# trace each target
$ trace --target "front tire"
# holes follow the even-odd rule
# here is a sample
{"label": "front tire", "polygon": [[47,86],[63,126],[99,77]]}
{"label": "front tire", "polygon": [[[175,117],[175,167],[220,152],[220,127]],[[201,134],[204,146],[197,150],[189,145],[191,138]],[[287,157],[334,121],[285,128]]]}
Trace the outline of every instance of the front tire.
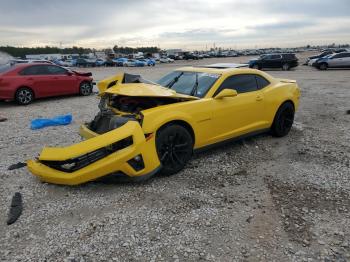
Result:
{"label": "front tire", "polygon": [[161,173],[167,175],[172,175],[182,170],[191,157],[193,152],[193,140],[191,135],[184,126],[176,125],[168,125],[158,131],[156,137],[156,146],[158,157],[162,165]]}
{"label": "front tire", "polygon": [[34,95],[33,91],[29,88],[27,88],[23,87],[25,88],[20,88],[16,91],[15,98],[16,102],[20,105],[27,105],[31,103],[34,99]]}
{"label": "front tire", "polygon": [[87,96],[91,94],[92,92],[92,84],[89,82],[83,82],[80,84],[79,93],[79,94],[83,96]]}
{"label": "front tire", "polygon": [[260,70],[262,68],[257,64],[255,64],[251,67],[254,69]]}
{"label": "front tire", "polygon": [[322,70],[327,70],[328,69],[328,65],[325,63],[323,63],[319,65],[319,69]]}
{"label": "front tire", "polygon": [[295,111],[293,104],[291,102],[287,102],[283,104],[282,104],[278,110],[275,116],[275,118],[271,128],[272,134],[273,136],[280,137],[286,136],[289,132],[293,124]]}

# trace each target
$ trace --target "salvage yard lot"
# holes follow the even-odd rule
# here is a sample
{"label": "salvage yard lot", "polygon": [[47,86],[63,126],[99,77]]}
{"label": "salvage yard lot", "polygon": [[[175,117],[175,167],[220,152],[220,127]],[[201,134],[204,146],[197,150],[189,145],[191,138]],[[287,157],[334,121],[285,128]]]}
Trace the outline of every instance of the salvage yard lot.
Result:
{"label": "salvage yard lot", "polygon": [[[78,132],[79,125],[92,119],[98,111],[98,100],[96,96],[82,97],[76,96],[39,100],[26,107],[17,106],[13,103],[0,103],[0,116],[7,117],[9,121],[0,123],[0,192],[1,196],[0,257],[7,261],[17,260],[26,261],[60,260],[77,261],[151,261],[192,261],[203,259],[214,261],[285,261],[311,258],[316,261],[326,259],[342,261],[350,260],[350,123],[350,70],[319,71],[313,68],[299,65],[295,70],[287,71],[268,70],[274,77],[296,79],[302,91],[300,107],[290,134],[283,138],[274,138],[267,134],[226,145],[194,156],[185,170],[171,177],[158,176],[144,184],[129,184],[122,183],[108,184],[96,182],[74,187],[52,185],[40,182],[24,168],[11,171],[6,170],[12,164],[36,157],[44,145],[63,146],[81,141]],[[141,68],[103,68],[83,69],[92,72],[96,81],[121,71],[140,75],[154,81],[178,66],[224,62],[247,62],[247,57],[233,58],[217,58],[194,61],[184,61]],[[50,117],[67,113],[73,113],[73,123],[67,126],[51,127],[35,131],[29,129],[30,120],[39,117]],[[23,214],[15,224],[6,226],[6,217],[12,195],[17,191],[22,193],[24,201]]]}

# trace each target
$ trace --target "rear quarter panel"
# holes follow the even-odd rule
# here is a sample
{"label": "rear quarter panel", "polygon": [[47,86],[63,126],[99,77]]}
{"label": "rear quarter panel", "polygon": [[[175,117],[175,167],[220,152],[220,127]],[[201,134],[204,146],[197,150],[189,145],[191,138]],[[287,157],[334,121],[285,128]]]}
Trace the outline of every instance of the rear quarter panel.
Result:
{"label": "rear quarter panel", "polygon": [[269,86],[263,89],[262,90],[266,107],[266,117],[268,122],[272,124],[276,113],[279,107],[286,101],[291,101],[294,105],[296,111],[299,108],[300,90],[296,82],[291,82],[287,83],[291,80],[285,80],[285,82],[280,81],[276,81],[276,83]]}

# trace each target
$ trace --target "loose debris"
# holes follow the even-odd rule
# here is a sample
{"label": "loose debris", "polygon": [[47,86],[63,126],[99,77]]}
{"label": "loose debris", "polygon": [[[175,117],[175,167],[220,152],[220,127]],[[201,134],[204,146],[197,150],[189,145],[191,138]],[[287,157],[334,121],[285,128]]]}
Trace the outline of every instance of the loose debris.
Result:
{"label": "loose debris", "polygon": [[348,110],[347,109],[346,114],[350,114],[350,110]]}
{"label": "loose debris", "polygon": [[0,122],[4,122],[8,120],[7,118],[0,117]]}
{"label": "loose debris", "polygon": [[23,208],[22,199],[22,195],[18,192],[16,192],[12,199],[10,210],[8,215],[7,224],[8,225],[10,225],[17,221],[17,220],[20,216],[22,213]]}
{"label": "loose debris", "polygon": [[45,127],[54,126],[67,125],[71,123],[72,121],[72,115],[70,114],[66,114],[68,115],[62,115],[54,117],[49,119],[45,118],[41,118],[35,119],[31,121],[31,129],[33,130],[40,129]]}
{"label": "loose debris", "polygon": [[12,170],[21,168],[26,166],[27,164],[22,162],[18,162],[18,163],[12,165],[8,167],[8,170]]}

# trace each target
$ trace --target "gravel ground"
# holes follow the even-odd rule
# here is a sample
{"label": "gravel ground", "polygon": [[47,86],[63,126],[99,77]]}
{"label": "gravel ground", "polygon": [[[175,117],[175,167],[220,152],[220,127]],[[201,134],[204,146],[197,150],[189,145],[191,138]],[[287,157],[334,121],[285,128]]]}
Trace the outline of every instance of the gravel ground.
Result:
{"label": "gravel ground", "polygon": [[[287,137],[278,139],[267,134],[237,142],[196,155],[183,171],[171,177],[158,176],[143,184],[119,183],[110,184],[94,182],[74,187],[52,185],[40,182],[24,168],[8,171],[9,165],[35,157],[44,146],[67,145],[80,141],[77,130],[80,124],[91,119],[97,112],[97,96],[55,98],[40,100],[26,107],[18,106],[12,103],[0,103],[0,115],[9,118],[7,122],[0,123],[0,202],[0,258],[4,261],[195,261],[199,260],[222,261],[350,261],[350,131],[350,114],[346,114],[350,107],[350,70],[330,70],[323,72],[300,65],[295,71],[269,71],[273,76],[297,80],[302,90],[301,102],[294,126]],[[153,68],[104,68],[92,69],[95,79],[99,80],[121,70],[142,75],[153,80],[187,62],[177,62],[170,65],[158,65]],[[73,112],[74,121],[71,125],[32,131],[29,127],[31,118],[48,117]],[[7,226],[6,221],[11,199],[15,192],[22,192],[24,208],[23,213],[16,223]],[[188,64],[224,62],[244,62],[247,58],[225,58],[188,62]]]}

